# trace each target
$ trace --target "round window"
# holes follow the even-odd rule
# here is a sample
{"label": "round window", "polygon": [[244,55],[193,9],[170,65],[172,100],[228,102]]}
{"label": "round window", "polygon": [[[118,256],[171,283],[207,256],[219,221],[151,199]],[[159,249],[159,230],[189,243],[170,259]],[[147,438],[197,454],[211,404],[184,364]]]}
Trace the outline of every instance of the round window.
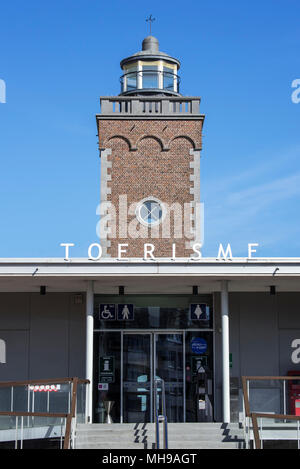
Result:
{"label": "round window", "polygon": [[145,225],[156,225],[160,223],[162,219],[163,215],[163,207],[160,201],[153,199],[148,199],[141,202],[138,207],[137,212],[137,216],[140,222]]}

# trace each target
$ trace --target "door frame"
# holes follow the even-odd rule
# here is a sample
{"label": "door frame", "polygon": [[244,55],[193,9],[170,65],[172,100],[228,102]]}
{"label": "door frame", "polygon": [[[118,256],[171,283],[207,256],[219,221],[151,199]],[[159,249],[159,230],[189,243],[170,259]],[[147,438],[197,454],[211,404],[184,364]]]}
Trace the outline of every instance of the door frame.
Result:
{"label": "door frame", "polygon": [[153,330],[121,330],[121,351],[120,390],[120,423],[124,423],[124,400],[123,395],[124,389],[123,385],[124,375],[124,335],[149,335],[150,337],[150,386],[150,423],[154,423],[153,392],[154,388],[153,383],[153,377],[156,370],[157,363],[156,350],[156,343],[155,336],[162,335],[182,335],[182,354],[183,360],[182,367],[183,371],[182,376],[183,402],[183,423],[186,422],[186,367],[185,362],[186,364],[185,330],[161,330],[163,331]]}

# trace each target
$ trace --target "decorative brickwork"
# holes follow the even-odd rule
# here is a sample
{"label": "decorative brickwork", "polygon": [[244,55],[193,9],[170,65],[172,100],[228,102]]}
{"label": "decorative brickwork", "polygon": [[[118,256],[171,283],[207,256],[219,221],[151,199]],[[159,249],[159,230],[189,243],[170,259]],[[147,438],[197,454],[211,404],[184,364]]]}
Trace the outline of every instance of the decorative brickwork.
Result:
{"label": "decorative brickwork", "polygon": [[[200,157],[203,116],[199,115],[190,120],[182,116],[175,119],[148,117],[144,119],[140,117],[127,119],[125,115],[120,118],[97,115],[99,139],[99,145],[101,152],[101,201],[110,201],[116,210],[116,231],[112,222],[108,222],[111,232],[103,242],[105,256],[118,257],[118,244],[129,244],[123,257],[144,257],[144,243],[152,243],[155,247],[155,258],[172,256],[172,245],[176,242],[176,257],[191,257],[191,246],[197,239],[197,233],[192,234],[195,218],[194,207],[200,200]],[[138,204],[141,200],[153,197],[172,209],[169,216],[163,219],[161,224],[150,229],[140,224],[137,219],[134,204]],[[127,219],[128,225],[134,228],[134,238],[131,230],[126,232],[125,223],[120,223],[121,205],[131,207]],[[182,220],[176,211],[179,206],[182,208]],[[170,226],[170,237],[164,237]],[[184,212],[184,207],[190,209]]]}

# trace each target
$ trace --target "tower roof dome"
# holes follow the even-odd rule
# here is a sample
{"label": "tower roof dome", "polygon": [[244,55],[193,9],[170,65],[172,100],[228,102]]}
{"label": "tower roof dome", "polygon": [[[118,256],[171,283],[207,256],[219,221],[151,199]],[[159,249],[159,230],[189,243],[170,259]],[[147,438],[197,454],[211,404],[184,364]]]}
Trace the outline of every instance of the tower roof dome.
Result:
{"label": "tower roof dome", "polygon": [[120,65],[124,73],[120,78],[121,84],[121,95],[133,95],[180,96],[179,89],[180,78],[177,73],[180,67],[180,61],[159,50],[159,40],[155,37],[149,34],[142,42],[142,50],[131,55],[121,61]]}
{"label": "tower roof dome", "polygon": [[142,43],[142,50],[136,53],[135,53],[128,57],[123,59],[120,63],[121,69],[126,64],[130,62],[134,61],[138,59],[164,59],[177,65],[178,70],[180,67],[180,61],[163,52],[159,50],[159,42],[157,38],[153,36],[147,36]]}
{"label": "tower roof dome", "polygon": [[144,51],[148,50],[146,51],[158,52],[159,50],[159,43],[158,39],[153,36],[148,36],[143,40],[142,45],[142,50]]}

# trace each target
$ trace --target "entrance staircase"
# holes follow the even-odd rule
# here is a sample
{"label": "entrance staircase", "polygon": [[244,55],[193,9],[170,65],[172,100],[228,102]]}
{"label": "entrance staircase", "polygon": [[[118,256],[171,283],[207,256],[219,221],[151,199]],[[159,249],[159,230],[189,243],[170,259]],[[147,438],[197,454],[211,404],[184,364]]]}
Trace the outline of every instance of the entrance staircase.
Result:
{"label": "entrance staircase", "polygon": [[[148,423],[146,424],[139,423],[135,424],[77,424],[75,444],[76,449],[155,449],[155,431],[154,424]],[[244,434],[238,423],[227,424],[217,423],[168,423],[168,438],[169,442],[168,449],[245,449]]]}

